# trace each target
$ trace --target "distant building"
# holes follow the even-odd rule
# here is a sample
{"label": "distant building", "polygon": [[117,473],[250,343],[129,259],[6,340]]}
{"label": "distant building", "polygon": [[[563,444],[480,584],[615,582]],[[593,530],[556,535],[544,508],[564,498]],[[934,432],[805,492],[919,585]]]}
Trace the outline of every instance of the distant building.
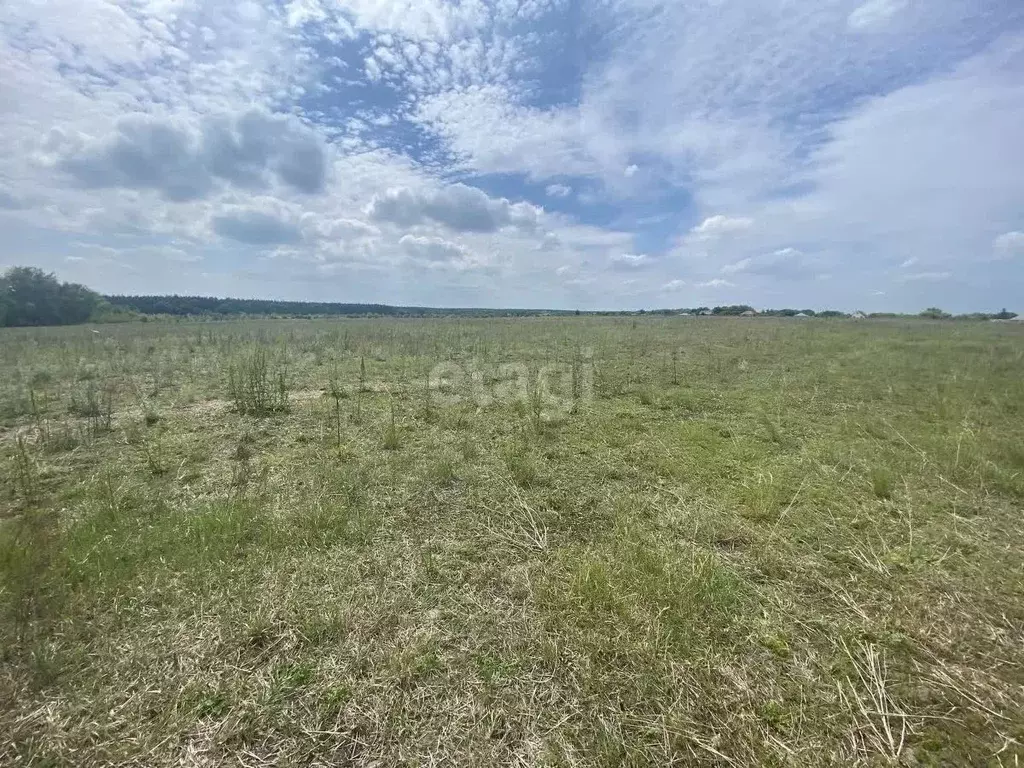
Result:
{"label": "distant building", "polygon": [[859,320],[866,319],[866,315],[860,311],[855,311],[850,317],[855,320]]}
{"label": "distant building", "polygon": [[747,310],[741,313],[742,318],[743,317],[753,317],[757,315],[756,311],[752,310]]}
{"label": "distant building", "polygon": [[798,318],[807,318],[810,316],[805,313],[801,312],[794,315],[793,316],[793,317]]}
{"label": "distant building", "polygon": [[691,313],[687,312],[682,312],[678,313],[679,318],[680,317],[691,317],[692,315]]}
{"label": "distant building", "polygon": [[713,314],[714,313],[710,310],[705,310],[700,313],[703,316],[712,316]]}

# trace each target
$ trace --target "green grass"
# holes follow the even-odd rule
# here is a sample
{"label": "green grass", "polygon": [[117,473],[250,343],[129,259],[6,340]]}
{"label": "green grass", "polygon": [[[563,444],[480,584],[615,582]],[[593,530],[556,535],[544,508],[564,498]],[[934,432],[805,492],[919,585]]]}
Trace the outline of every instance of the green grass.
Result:
{"label": "green grass", "polygon": [[[1010,324],[571,317],[560,318],[139,323],[105,328],[4,329],[0,342],[0,764],[491,765],[1016,765],[1024,755],[1024,603],[1024,333]],[[580,398],[568,407],[509,374],[546,366]],[[458,363],[466,373],[458,401],[427,386],[437,363]]]}

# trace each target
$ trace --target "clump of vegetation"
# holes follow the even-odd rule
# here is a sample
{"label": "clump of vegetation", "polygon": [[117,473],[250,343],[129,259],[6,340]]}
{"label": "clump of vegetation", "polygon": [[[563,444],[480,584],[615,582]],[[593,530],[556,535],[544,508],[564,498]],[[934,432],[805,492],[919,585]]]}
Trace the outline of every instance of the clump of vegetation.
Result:
{"label": "clump of vegetation", "polygon": [[878,499],[885,500],[892,498],[894,490],[894,479],[892,473],[887,469],[880,467],[874,467],[870,473],[870,479],[873,493]]}
{"label": "clump of vegetation", "polygon": [[231,363],[228,369],[228,390],[229,396],[237,412],[245,415],[264,416],[289,409],[287,374],[283,368],[271,369],[266,350],[261,347],[257,347],[247,354],[242,356]]}
{"label": "clump of vegetation", "polygon": [[536,460],[530,451],[528,445],[524,442],[520,442],[505,453],[505,462],[509,473],[516,484],[521,487],[528,488],[538,485],[541,481],[541,473]]}
{"label": "clump of vegetation", "polygon": [[384,430],[382,444],[385,450],[392,451],[398,450],[401,447],[402,443],[396,420],[396,416],[394,403],[392,400],[388,422]]}
{"label": "clump of vegetation", "polygon": [[105,308],[105,303],[100,295],[79,284],[61,282],[53,275],[32,267],[11,267],[0,276],[0,326],[23,326],[66,325],[83,323],[93,318]]}

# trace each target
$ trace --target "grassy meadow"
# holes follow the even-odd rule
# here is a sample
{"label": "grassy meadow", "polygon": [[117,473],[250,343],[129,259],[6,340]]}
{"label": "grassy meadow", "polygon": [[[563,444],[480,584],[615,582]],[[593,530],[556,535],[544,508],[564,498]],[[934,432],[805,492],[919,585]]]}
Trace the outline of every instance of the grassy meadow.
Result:
{"label": "grassy meadow", "polygon": [[0,765],[287,766],[1019,765],[1024,757],[1024,328],[1011,324],[905,321],[544,317],[515,319],[262,320],[0,330]]}

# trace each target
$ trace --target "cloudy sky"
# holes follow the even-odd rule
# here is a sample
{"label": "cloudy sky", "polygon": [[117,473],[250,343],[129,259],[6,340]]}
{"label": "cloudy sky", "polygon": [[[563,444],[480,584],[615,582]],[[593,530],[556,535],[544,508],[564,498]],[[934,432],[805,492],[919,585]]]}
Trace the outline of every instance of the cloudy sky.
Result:
{"label": "cloudy sky", "polygon": [[5,0],[0,27],[0,265],[33,264],[106,292],[191,294],[453,306],[628,308],[727,304],[914,311],[933,304],[955,311],[1024,307],[1024,3],[1019,0],[410,0]]}

